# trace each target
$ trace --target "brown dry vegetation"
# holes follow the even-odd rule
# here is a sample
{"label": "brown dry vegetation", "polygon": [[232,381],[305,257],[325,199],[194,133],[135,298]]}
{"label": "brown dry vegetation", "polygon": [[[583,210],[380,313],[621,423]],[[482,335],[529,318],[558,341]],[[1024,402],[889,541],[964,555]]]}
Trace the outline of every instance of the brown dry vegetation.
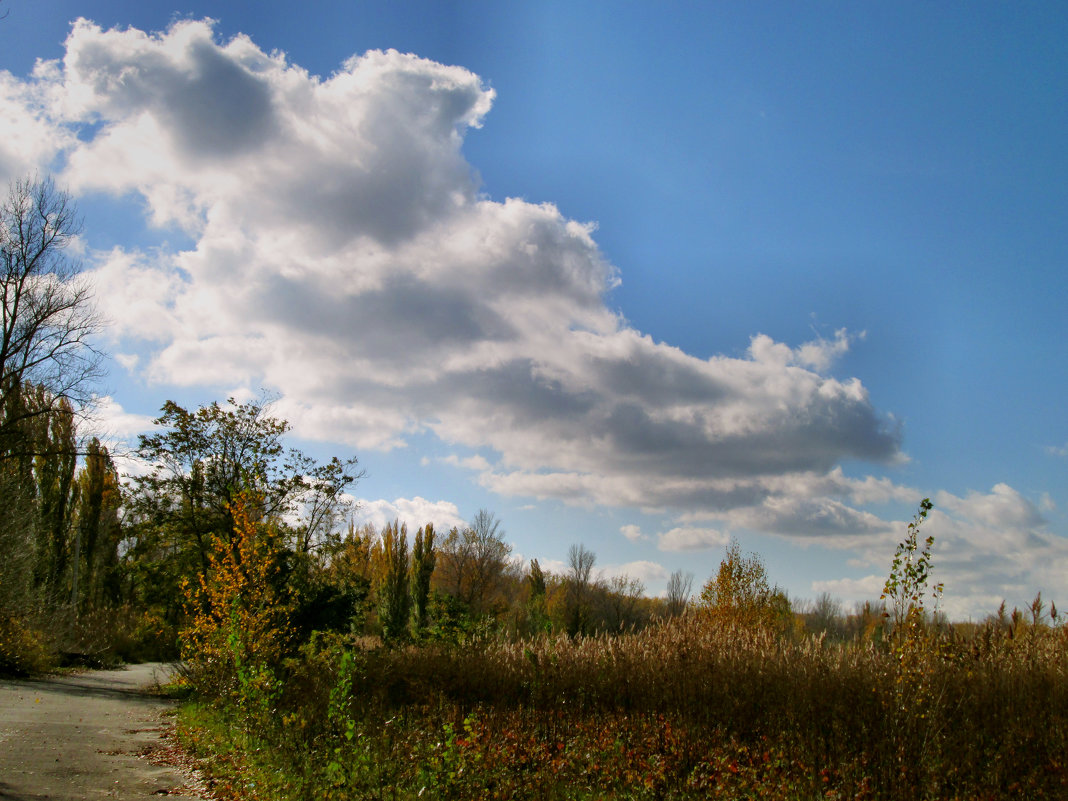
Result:
{"label": "brown dry vegetation", "polygon": [[[267,703],[218,706],[212,714],[243,725],[243,748],[272,754],[267,797],[346,798],[427,797],[454,798],[817,798],[893,799],[1062,798],[1068,795],[1064,758],[1068,744],[1068,629],[990,622],[965,636],[952,629],[930,632],[904,652],[870,639],[838,644],[816,636],[791,637],[693,614],[635,634],[573,639],[561,636],[514,642],[495,639],[476,644],[356,649],[339,639],[317,642],[287,666]],[[255,720],[237,710],[264,709]]]}

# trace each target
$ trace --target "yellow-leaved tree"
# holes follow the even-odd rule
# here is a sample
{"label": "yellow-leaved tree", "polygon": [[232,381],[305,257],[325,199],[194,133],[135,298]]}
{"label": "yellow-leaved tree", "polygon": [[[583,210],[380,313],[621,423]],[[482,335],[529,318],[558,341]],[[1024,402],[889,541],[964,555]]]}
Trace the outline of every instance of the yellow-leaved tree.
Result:
{"label": "yellow-leaved tree", "polygon": [[739,543],[732,539],[716,575],[703,586],[699,599],[699,608],[708,619],[749,628],[765,628],[784,632],[790,629],[793,617],[788,597],[780,588],[769,584],[765,567],[757,554],[743,555]]}
{"label": "yellow-leaved tree", "polygon": [[292,611],[282,574],[284,552],[280,534],[274,526],[259,517],[259,499],[252,491],[241,491],[231,502],[229,511],[233,518],[234,526],[232,537],[213,536],[208,553],[208,569],[193,583],[187,579],[183,582],[189,621],[182,633],[182,656],[187,666],[187,676],[199,692],[216,697],[231,696],[251,714],[267,712],[277,685],[275,673],[291,643],[290,616]]}

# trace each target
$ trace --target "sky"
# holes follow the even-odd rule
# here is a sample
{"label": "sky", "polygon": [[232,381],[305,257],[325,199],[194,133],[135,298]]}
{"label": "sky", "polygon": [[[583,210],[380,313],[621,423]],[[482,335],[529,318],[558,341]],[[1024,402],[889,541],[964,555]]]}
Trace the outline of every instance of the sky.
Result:
{"label": "sky", "polygon": [[356,455],[367,474],[354,489],[358,522],[461,525],[483,507],[497,515],[516,556],[562,572],[572,543],[594,551],[603,574],[629,574],[658,595],[674,570],[693,573],[695,591],[715,572],[730,539],[763,558],[770,578],[798,600],[829,592],[846,606],[879,596],[895,547],[922,498],[933,500],[934,567],[950,617],[974,619],[1042,597],[1068,604],[1068,325],[1063,308],[1068,297],[1068,12],[1061,3],[660,3],[318,2],[300,7],[274,2],[3,1],[0,23],[0,181],[49,174],[76,199],[85,226],[74,248],[108,325],[99,338],[110,368],[95,413],[116,448],[136,441],[168,398],[192,408],[216,400],[273,397],[272,412],[293,424],[293,444],[320,458]]}

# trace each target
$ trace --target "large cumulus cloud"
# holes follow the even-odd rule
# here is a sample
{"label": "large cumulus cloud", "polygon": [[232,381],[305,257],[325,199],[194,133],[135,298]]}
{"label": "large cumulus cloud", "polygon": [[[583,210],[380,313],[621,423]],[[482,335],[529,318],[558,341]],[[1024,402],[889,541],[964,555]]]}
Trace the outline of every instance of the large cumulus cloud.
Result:
{"label": "large cumulus cloud", "polygon": [[282,394],[281,407],[305,434],[379,449],[400,446],[412,432],[426,431],[492,458],[481,481],[500,492],[656,508],[724,510],[765,501],[782,475],[830,471],[843,458],[885,462],[899,457],[899,433],[874,409],[860,381],[834,379],[823,372],[851,342],[846,332],[793,349],[757,335],[746,357],[699,359],[633,330],[605,301],[618,277],[593,240],[592,226],[568,220],[553,205],[484,198],[460,148],[466,131],[481,124],[495,97],[474,73],[391,51],[354,56],[329,78],[311,76],[278,53],[266,54],[244,36],[218,43],[209,22],[181,21],[162,34],[107,29],[80,20],[72,29],[63,63],[41,73],[40,83],[81,138],[68,151],[65,177],[75,189],[141,194],[155,223],[182,227],[196,247],[166,255],[114,252],[96,272],[102,298],[122,337],[151,345],[143,370],[157,381],[175,384],[267,385]]}

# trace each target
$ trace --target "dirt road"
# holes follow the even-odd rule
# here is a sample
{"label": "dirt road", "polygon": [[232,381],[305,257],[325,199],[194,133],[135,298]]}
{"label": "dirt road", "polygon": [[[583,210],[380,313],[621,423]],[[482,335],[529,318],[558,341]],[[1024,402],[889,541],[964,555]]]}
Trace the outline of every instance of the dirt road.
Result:
{"label": "dirt road", "polygon": [[168,724],[165,714],[172,706],[169,701],[146,694],[144,690],[167,678],[167,667],[148,663],[119,670],[94,671],[68,676],[26,681],[0,681],[0,801],[24,801],[92,799],[121,799],[127,801],[164,796],[175,799],[200,799],[198,780],[190,773],[161,762],[173,748],[162,738]]}

